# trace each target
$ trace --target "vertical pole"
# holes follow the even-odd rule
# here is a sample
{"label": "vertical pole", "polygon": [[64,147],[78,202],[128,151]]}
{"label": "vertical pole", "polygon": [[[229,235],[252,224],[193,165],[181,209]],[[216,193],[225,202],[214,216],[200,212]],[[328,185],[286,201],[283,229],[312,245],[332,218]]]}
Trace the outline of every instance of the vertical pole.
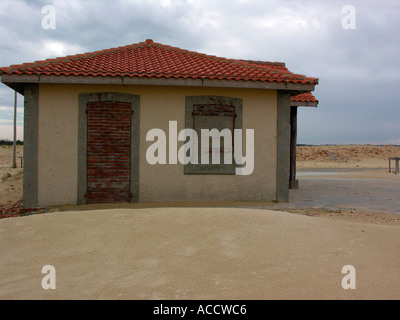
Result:
{"label": "vertical pole", "polygon": [[292,189],[297,189],[298,187],[298,181],[296,178],[296,165],[297,143],[297,107],[291,107],[290,120],[290,125],[291,129],[290,136],[290,175],[289,188]]}
{"label": "vertical pole", "polygon": [[277,170],[276,193],[276,201],[281,202],[289,202],[290,159],[290,107],[290,99],[291,95],[288,91],[278,90],[277,99]]}
{"label": "vertical pole", "polygon": [[13,153],[12,168],[16,168],[16,130],[17,132],[16,127],[17,109],[17,93],[15,90],[14,105],[14,121],[13,144]]}

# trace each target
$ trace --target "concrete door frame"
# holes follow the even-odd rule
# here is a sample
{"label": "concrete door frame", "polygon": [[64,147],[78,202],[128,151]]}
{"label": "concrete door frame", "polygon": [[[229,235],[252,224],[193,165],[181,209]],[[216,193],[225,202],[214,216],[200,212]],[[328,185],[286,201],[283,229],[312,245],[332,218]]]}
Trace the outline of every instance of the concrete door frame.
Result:
{"label": "concrete door frame", "polygon": [[79,117],[78,140],[78,187],[77,204],[81,205],[86,203],[85,194],[86,196],[87,188],[87,117],[86,110],[88,102],[96,102],[100,101],[109,102],[126,102],[131,103],[132,111],[133,111],[131,127],[132,128],[131,135],[131,189],[132,195],[131,202],[135,203],[139,202],[139,162],[140,136],[140,130],[139,126],[140,122],[140,97],[137,95],[121,93],[105,92],[99,92],[97,93],[83,93],[79,95]]}

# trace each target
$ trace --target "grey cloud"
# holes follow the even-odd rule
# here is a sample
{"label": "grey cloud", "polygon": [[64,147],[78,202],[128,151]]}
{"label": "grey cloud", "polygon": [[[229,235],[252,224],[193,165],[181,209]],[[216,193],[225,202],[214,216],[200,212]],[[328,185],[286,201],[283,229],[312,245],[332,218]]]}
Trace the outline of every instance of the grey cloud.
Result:
{"label": "grey cloud", "polygon": [[[0,66],[54,57],[59,51],[49,49],[49,44],[59,42],[63,47],[62,53],[71,54],[104,49],[139,42],[151,37],[155,41],[195,51],[232,58],[278,61],[285,61],[290,71],[320,78],[320,84],[314,93],[320,102],[318,109],[301,109],[299,119],[299,143],[344,143],[374,141],[387,141],[400,138],[400,126],[393,114],[399,111],[400,94],[397,87],[400,82],[400,15],[400,1],[351,0],[356,10],[357,30],[344,30],[341,25],[341,8],[348,3],[344,1],[309,1],[221,0],[177,0],[115,1],[93,0],[52,1],[2,0],[0,4]],[[57,14],[56,30],[44,30],[41,26],[41,8],[48,3],[55,6]],[[11,105],[10,90],[0,86],[0,105]]]}

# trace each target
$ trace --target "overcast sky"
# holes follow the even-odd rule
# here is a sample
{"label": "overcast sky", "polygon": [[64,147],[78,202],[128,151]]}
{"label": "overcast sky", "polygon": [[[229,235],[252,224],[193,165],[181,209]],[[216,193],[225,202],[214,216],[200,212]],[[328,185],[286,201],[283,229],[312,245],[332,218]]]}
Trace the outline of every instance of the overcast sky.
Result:
{"label": "overcast sky", "polygon": [[[46,0],[0,0],[0,66],[4,66],[121,46],[140,42],[150,38],[157,42],[190,50],[230,58],[285,62],[290,71],[320,78],[320,83],[313,93],[320,102],[318,108],[299,108],[298,143],[315,144],[400,144],[400,0],[311,1],[291,0],[120,0],[74,0],[70,1]],[[0,138],[12,139],[14,91],[0,83]],[[55,8],[55,29],[44,29],[42,23],[48,16],[41,11],[46,4]],[[23,110],[23,97],[18,95],[18,139],[22,140]],[[348,4],[354,9],[349,11]]]}

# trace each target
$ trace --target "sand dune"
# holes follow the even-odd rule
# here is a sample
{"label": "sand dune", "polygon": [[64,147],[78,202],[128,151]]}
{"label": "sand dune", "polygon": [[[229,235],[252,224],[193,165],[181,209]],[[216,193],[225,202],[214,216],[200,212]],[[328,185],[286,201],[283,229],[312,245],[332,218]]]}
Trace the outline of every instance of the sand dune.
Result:
{"label": "sand dune", "polygon": [[400,146],[388,145],[379,146],[373,145],[323,145],[319,146],[297,146],[297,166],[300,168],[378,168],[388,168],[388,157],[400,157]]}

